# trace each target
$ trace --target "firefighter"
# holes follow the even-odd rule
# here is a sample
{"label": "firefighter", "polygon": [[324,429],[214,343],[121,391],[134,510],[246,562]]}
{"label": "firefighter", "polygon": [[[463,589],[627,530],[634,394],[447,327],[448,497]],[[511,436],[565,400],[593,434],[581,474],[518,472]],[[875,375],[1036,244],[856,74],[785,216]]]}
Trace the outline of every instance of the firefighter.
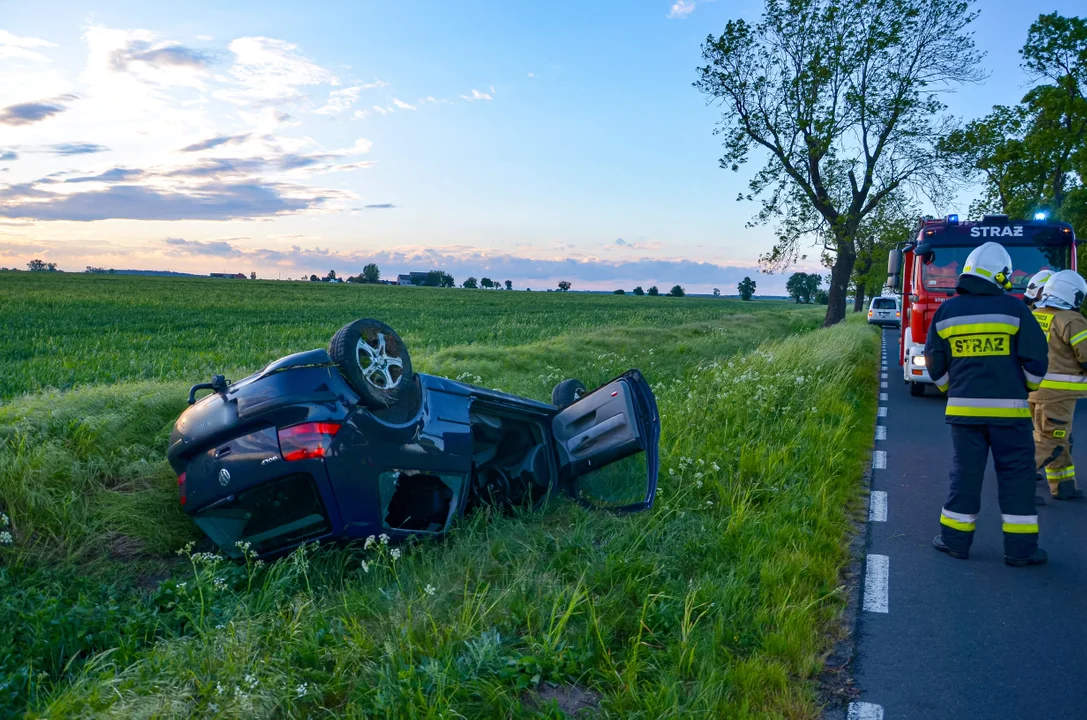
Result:
{"label": "firefighter", "polygon": [[1030,394],[1031,413],[1033,417],[1036,467],[1044,469],[1051,496],[1060,500],[1082,499],[1085,493],[1077,487],[1071,449],[1072,422],[1077,398],[1087,397],[1087,321],[1079,310],[1087,292],[1087,283],[1076,271],[1064,270],[1053,275],[1046,283],[1034,314],[1048,338],[1049,366],[1040,388]]}
{"label": "firefighter", "polygon": [[980,495],[988,454],[992,453],[999,486],[999,502],[1002,515],[1005,563],[1016,567],[1046,563],[1047,555],[1038,545],[1038,524],[1034,506],[1034,449],[1028,391],[1038,388],[1047,370],[1047,348],[1043,332],[1025,304],[1004,292],[1011,289],[1011,260],[1005,248],[994,242],[987,242],[970,252],[957,283],[957,295],[942,303],[933,316],[925,348],[926,365],[937,386],[948,393],[946,420],[950,425],[954,451],[950,480],[950,492],[940,514],[941,533],[932,540],[934,548],[961,560],[968,557],[980,508]]}
{"label": "firefighter", "polygon": [[1048,269],[1043,269],[1031,277],[1024,294],[1024,300],[1030,309],[1034,309],[1040,298],[1042,290],[1046,282],[1054,274],[1052,270]]}

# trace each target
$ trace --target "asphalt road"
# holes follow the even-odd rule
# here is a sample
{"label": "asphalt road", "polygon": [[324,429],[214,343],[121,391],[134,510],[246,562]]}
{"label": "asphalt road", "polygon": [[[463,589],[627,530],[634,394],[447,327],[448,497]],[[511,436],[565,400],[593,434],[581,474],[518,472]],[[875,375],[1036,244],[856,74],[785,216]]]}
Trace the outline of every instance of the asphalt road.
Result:
{"label": "asphalt road", "polygon": [[[1040,545],[1049,552],[1049,565],[1016,569],[1004,565],[996,480],[990,460],[985,480],[981,512],[969,561],[959,561],[935,551],[929,543],[939,531],[938,517],[949,486],[948,472],[952,453],[950,433],[943,419],[944,399],[933,387],[919,399],[910,396],[897,363],[898,330],[886,330],[887,397],[879,403],[887,412],[877,422],[887,429],[877,430],[863,606],[858,626],[854,673],[861,696],[848,715],[859,720],[1011,718],[1087,718],[1087,526],[1087,501],[1057,502],[1039,508]],[[1087,427],[1087,400],[1077,408],[1073,434],[1083,438]],[[1079,450],[1080,463],[1087,468],[1087,450]],[[1087,484],[1087,472],[1080,472],[1080,486]]]}

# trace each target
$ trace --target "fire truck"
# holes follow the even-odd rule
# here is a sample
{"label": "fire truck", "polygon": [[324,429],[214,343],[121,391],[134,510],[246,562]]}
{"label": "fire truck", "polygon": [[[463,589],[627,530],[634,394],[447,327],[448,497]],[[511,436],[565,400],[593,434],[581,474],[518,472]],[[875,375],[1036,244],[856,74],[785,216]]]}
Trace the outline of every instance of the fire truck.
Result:
{"label": "fire truck", "polygon": [[1076,269],[1076,247],[1074,230],[1068,223],[1049,221],[1042,212],[1029,221],[1011,220],[1005,215],[986,215],[979,221],[960,221],[956,214],[940,219],[921,219],[911,240],[900,244],[889,253],[887,285],[901,295],[903,312],[899,345],[899,360],[905,382],[909,384],[911,396],[922,396],[932,381],[925,366],[924,346],[932,317],[942,302],[954,295],[957,279],[970,252],[987,241],[997,242],[1006,248],[1012,260],[1012,292],[1021,297],[1030,278],[1041,269]]}

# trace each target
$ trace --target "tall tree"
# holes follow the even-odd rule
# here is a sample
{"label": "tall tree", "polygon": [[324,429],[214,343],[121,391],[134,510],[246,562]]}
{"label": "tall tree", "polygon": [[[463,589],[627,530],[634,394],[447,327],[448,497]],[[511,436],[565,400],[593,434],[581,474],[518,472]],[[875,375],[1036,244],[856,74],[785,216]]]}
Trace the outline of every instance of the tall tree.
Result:
{"label": "tall tree", "polygon": [[561,292],[565,292],[569,291],[572,286],[570,282],[565,280],[561,280],[558,284],[558,288]]}
{"label": "tall tree", "polygon": [[373,284],[380,282],[380,271],[378,266],[374,263],[365,264],[361,274],[362,282]]}
{"label": "tall tree", "polygon": [[749,277],[745,276],[742,281],[738,284],[737,289],[742,300],[747,301],[751,300],[756,290],[757,283]]}
{"label": "tall tree", "polygon": [[513,284],[511,280],[506,280],[504,281],[505,289],[508,290],[512,290],[513,286]]}
{"label": "tall tree", "polygon": [[983,79],[969,26],[976,17],[969,0],[767,0],[761,20],[754,26],[743,20],[729,21],[720,37],[709,36],[702,49],[705,62],[695,86],[724,109],[719,130],[725,140],[721,167],[737,171],[757,148],[765,153],[765,162],[750,181],[746,199],[762,201],[753,223],[777,223],[778,243],[762,260],[769,269],[782,269],[796,260],[806,237],[824,241],[832,270],[825,326],[844,320],[846,294],[856,258],[856,236],[862,222],[887,196],[900,188],[938,198],[947,190],[944,156],[936,145],[953,127],[952,120],[939,116],[945,107],[938,97],[958,84]]}
{"label": "tall tree", "polygon": [[472,289],[478,289],[478,282],[476,278],[471,276],[461,284],[463,288]]}
{"label": "tall tree", "polygon": [[805,272],[795,272],[788,279],[786,283],[786,290],[789,295],[797,303],[810,303],[814,292],[821,283],[821,278],[815,273],[810,274]]}
{"label": "tall tree", "polygon": [[1042,15],[1030,26],[1026,43],[1020,51],[1021,66],[1035,83],[1017,106],[995,106],[990,114],[947,138],[944,149],[958,161],[960,170],[983,181],[983,194],[972,207],[971,212],[1000,212],[1016,217],[1031,217],[1034,212],[1044,210],[1053,218],[1071,222],[1078,230],[1087,226],[1087,46],[1087,19],[1054,14]]}

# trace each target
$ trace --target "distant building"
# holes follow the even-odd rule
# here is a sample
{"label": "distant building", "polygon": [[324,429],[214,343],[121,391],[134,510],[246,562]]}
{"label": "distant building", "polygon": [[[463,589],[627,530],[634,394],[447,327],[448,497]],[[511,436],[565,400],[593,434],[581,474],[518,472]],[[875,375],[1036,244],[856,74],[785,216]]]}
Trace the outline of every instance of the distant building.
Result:
{"label": "distant building", "polygon": [[210,277],[214,278],[235,279],[246,279],[246,275],[243,273],[210,273]]}
{"label": "distant building", "polygon": [[399,274],[397,280],[397,285],[403,286],[424,285],[427,278],[428,272],[411,272],[408,274]]}

